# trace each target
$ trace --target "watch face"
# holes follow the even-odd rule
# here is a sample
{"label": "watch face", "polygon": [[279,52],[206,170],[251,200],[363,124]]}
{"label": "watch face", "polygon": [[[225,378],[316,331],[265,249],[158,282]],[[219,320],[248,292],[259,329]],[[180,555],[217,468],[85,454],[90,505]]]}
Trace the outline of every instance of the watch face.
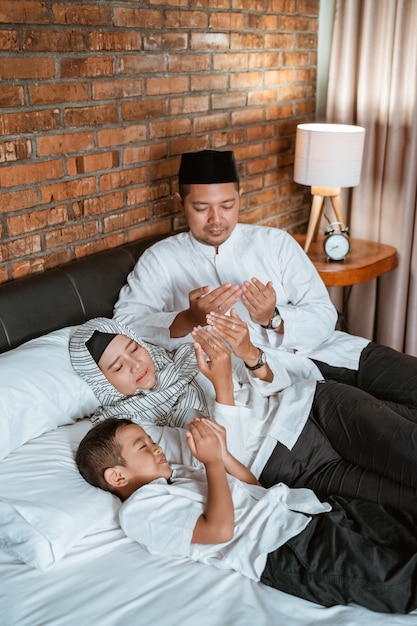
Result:
{"label": "watch face", "polygon": [[347,236],[341,233],[334,233],[328,235],[324,243],[324,249],[329,259],[336,261],[344,259],[348,253],[350,249],[350,244],[349,240]]}

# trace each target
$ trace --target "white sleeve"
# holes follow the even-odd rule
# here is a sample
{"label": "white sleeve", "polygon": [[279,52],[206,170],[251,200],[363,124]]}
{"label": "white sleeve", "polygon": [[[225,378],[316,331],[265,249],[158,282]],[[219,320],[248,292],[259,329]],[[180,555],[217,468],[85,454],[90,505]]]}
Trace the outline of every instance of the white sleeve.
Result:
{"label": "white sleeve", "polygon": [[145,548],[152,554],[160,554],[179,557],[189,556],[193,532],[198,519],[203,512],[203,507],[201,503],[187,497],[184,489],[177,493],[173,490],[158,483],[146,485],[137,490],[122,506],[119,515],[120,525],[127,536]]}
{"label": "white sleeve", "polygon": [[251,411],[248,407],[236,405],[235,406],[223,405],[216,402],[214,409],[213,419],[217,422],[225,427],[227,432],[227,445],[230,452],[233,456],[242,462],[245,456],[247,439],[249,430],[249,423],[251,415]]}
{"label": "white sleeve", "polygon": [[[184,309],[174,310],[173,295],[180,284],[180,277],[175,276],[175,270],[171,277],[165,270],[163,248],[159,247],[154,250],[152,246],[144,252],[127,278],[127,283],[122,288],[114,308],[114,319],[136,331],[141,337],[152,341],[170,350],[187,341],[192,341],[191,336],[171,339],[169,329],[176,316]],[[183,307],[187,308],[188,304]]]}
{"label": "white sleeve", "polygon": [[[301,355],[310,351],[327,339],[334,331],[337,318],[337,312],[331,301],[327,290],[315,267],[300,246],[291,236],[286,234],[280,243],[279,257],[281,278],[284,294],[280,294],[280,284],[273,285],[277,292],[277,301],[280,314],[284,321],[284,337],[280,348],[299,351]],[[273,346],[276,334],[272,329],[267,333]]]}

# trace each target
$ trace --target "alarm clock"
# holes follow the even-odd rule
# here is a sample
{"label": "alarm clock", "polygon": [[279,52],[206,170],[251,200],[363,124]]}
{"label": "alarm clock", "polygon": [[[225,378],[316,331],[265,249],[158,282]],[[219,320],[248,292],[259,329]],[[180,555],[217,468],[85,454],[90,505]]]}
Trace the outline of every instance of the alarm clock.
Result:
{"label": "alarm clock", "polygon": [[331,224],[325,232],[324,249],[329,261],[341,261],[345,259],[350,250],[349,229],[348,227],[344,227],[341,222],[336,222]]}

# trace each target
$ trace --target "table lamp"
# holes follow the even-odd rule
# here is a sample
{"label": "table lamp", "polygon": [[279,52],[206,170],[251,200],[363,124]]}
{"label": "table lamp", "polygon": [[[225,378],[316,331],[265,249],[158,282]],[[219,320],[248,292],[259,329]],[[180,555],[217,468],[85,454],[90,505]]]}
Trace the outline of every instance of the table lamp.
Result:
{"label": "table lamp", "polygon": [[317,123],[310,123],[297,125],[294,170],[294,181],[306,185],[311,185],[311,191],[313,198],[304,249],[307,253],[312,241],[316,239],[326,196],[330,198],[337,221],[345,225],[340,194],[341,187],[353,187],[359,185],[361,170],[365,132],[364,128],[352,125]]}

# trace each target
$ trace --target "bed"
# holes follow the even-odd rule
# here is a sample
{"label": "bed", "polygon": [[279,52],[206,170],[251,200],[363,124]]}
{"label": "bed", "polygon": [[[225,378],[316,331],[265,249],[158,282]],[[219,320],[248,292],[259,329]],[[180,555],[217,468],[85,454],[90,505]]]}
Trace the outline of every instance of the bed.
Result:
{"label": "bed", "polygon": [[417,612],[407,616],[377,614],[358,607],[337,606],[327,609],[248,580],[233,572],[225,572],[197,563],[152,556],[124,536],[116,521],[119,504],[116,498],[85,483],[76,470],[74,452],[80,439],[91,425],[88,417],[98,404],[86,384],[72,372],[68,354],[68,340],[75,327],[88,319],[100,315],[111,317],[114,303],[128,273],[141,253],[153,240],[146,240],[129,244],[76,261],[52,270],[0,286],[0,621],[3,626],[75,625],[135,626],[151,624],[169,626],[268,626],[282,624],[309,626],[317,624],[332,626],[397,626],[417,625]]}

